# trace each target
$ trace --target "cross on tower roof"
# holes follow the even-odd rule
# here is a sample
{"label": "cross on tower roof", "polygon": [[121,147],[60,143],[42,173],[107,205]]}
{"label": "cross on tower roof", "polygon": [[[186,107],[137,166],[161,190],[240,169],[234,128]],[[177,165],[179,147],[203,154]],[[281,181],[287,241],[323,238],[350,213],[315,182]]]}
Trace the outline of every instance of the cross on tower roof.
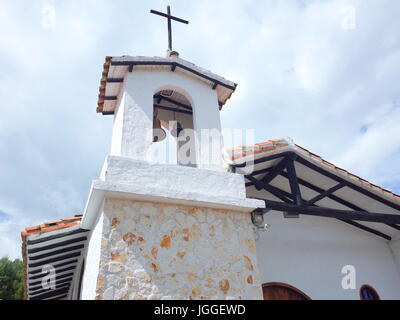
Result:
{"label": "cross on tower roof", "polygon": [[189,22],[185,20],[181,19],[177,17],[172,16],[171,13],[170,7],[168,4],[167,9],[167,14],[155,10],[151,10],[150,13],[151,13],[165,17],[168,19],[168,48],[171,52],[172,50],[172,35],[171,24],[171,20],[173,20],[186,24],[190,23]]}

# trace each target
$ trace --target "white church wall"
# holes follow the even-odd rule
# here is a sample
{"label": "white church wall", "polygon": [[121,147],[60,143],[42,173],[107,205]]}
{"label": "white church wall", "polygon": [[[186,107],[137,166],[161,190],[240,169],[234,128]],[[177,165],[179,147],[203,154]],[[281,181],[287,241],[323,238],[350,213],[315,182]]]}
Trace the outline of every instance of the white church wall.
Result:
{"label": "white church wall", "polygon": [[[271,224],[267,232],[260,232],[259,238],[256,242],[261,280],[262,283],[273,282],[282,282],[293,286],[301,290],[312,299],[360,299],[359,290],[363,284],[369,284],[375,288],[382,299],[400,299],[400,277],[387,241],[333,219],[316,217],[302,216],[300,218],[284,219],[282,213],[272,212],[265,215],[265,222]],[[343,290],[341,283],[344,276],[341,272],[344,265],[351,265],[355,267],[356,273],[356,289]],[[392,247],[400,248],[400,244],[396,243]]]}
{"label": "white church wall", "polygon": [[[220,131],[221,127],[218,106],[218,99],[216,90],[212,90],[210,86],[203,82],[188,75],[183,76],[179,71],[173,72],[154,69],[153,71],[137,69],[133,72],[127,74],[125,78],[125,105],[122,136],[122,147],[120,155],[142,160],[146,160],[146,156],[152,142],[153,110],[153,95],[161,89],[166,88],[172,88],[182,93],[189,99],[193,109],[193,115],[194,129],[200,133],[200,129],[212,129]],[[216,170],[224,170],[221,155],[214,163],[210,163],[204,157],[207,153],[196,151],[198,167]],[[201,136],[199,133],[199,142],[196,147],[198,149],[201,144]]]}
{"label": "white church wall", "polygon": [[123,92],[119,97],[117,102],[117,106],[115,112],[112,132],[111,149],[110,155],[121,155],[122,151],[122,140],[124,124],[125,101],[125,93]]}
{"label": "white church wall", "polygon": [[[104,224],[101,242],[96,231],[96,238],[101,247],[100,272],[97,281],[97,299],[262,299],[262,294],[256,259],[257,257],[253,231],[249,213],[235,211],[160,203],[112,199],[107,199],[104,206]],[[90,276],[90,283],[94,280]]]}
{"label": "white church wall", "polygon": [[101,214],[97,220],[94,227],[92,232],[90,238],[87,251],[83,255],[85,258],[85,268],[82,281],[82,287],[81,296],[82,300],[91,300],[95,299],[96,293],[97,281],[99,270],[101,251],[101,244],[103,225],[103,214]]}
{"label": "white church wall", "polygon": [[400,275],[400,239],[395,239],[391,241],[390,240],[389,245],[393,255],[393,258],[397,267],[397,269]]}

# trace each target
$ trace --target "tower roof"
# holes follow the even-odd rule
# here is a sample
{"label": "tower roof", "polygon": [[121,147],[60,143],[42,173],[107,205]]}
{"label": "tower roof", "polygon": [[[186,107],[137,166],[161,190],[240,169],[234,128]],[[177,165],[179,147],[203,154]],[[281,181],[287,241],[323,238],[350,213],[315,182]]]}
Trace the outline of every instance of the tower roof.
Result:
{"label": "tower roof", "polygon": [[129,72],[133,72],[135,68],[148,69],[165,70],[182,73],[200,80],[210,85],[212,89],[217,91],[219,108],[220,110],[236,89],[237,84],[213,73],[197,66],[175,55],[164,58],[158,57],[132,56],[106,57],[103,69],[99,92],[98,106],[96,111],[105,115],[114,113],[118,96],[126,74]]}

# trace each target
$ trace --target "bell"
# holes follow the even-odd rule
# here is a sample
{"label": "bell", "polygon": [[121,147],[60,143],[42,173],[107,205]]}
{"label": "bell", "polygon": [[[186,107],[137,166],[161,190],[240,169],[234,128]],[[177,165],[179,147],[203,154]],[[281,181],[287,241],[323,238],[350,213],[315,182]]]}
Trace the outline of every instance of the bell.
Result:
{"label": "bell", "polygon": [[165,130],[161,127],[161,123],[159,119],[155,118],[153,120],[153,142],[158,142],[162,141],[166,138],[166,134]]}
{"label": "bell", "polygon": [[178,137],[180,133],[183,129],[179,122],[175,122],[172,129],[171,130],[171,135],[176,138]]}

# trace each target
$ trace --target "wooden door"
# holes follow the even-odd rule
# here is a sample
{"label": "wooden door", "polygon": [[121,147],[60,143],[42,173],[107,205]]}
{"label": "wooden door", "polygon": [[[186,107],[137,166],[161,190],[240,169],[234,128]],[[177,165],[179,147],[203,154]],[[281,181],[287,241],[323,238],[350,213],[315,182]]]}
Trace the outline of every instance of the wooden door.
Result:
{"label": "wooden door", "polygon": [[263,290],[264,300],[310,300],[310,298],[305,294],[298,289],[291,286],[287,284],[274,282],[270,283],[263,284]]}

